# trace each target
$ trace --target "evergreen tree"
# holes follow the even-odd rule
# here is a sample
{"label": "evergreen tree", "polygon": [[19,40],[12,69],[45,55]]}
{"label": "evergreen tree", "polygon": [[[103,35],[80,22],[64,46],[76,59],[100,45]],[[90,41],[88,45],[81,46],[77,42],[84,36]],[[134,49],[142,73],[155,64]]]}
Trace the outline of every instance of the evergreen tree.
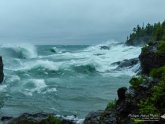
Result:
{"label": "evergreen tree", "polygon": [[[149,24],[149,23],[145,26],[144,27],[144,23],[142,27],[141,28],[138,24],[137,26],[133,28],[133,34],[132,32],[128,38],[127,36],[127,42],[125,42],[129,45],[139,44],[137,42],[137,41],[147,43],[150,41],[159,41],[164,40],[165,42],[165,22],[164,20],[161,24],[160,22],[154,24],[154,25]],[[144,38],[144,42],[143,40]]]}

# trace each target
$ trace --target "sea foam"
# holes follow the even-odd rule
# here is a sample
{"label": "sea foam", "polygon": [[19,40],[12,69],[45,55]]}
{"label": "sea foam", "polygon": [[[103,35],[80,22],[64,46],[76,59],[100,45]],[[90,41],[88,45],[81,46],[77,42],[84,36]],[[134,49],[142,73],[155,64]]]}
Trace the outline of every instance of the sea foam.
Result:
{"label": "sea foam", "polygon": [[13,57],[24,59],[35,58],[38,56],[37,53],[36,47],[34,45],[26,43],[22,43],[18,44],[14,44],[16,45],[8,44],[3,44],[1,47],[2,50],[3,48],[5,53],[3,54],[7,53],[11,54],[12,58]]}

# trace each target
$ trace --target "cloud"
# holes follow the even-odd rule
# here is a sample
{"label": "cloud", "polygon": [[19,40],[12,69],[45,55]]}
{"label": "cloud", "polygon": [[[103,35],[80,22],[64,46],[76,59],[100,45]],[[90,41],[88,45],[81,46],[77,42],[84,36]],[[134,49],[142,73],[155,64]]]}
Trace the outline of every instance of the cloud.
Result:
{"label": "cloud", "polygon": [[132,28],[138,24],[141,24],[149,22],[153,23],[158,21],[162,21],[165,19],[164,10],[165,12],[164,4],[165,6],[165,1],[161,0],[125,0],[121,1],[117,0],[27,0],[29,1],[21,0],[0,0],[0,39],[2,41],[27,41],[31,42],[40,43],[48,42],[56,44],[88,44],[106,40],[115,39],[119,41],[124,41]]}

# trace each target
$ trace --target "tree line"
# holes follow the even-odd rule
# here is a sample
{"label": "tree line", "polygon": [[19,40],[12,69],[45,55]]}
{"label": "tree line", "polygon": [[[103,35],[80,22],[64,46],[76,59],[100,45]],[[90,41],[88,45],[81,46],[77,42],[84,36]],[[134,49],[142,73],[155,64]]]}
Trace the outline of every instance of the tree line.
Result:
{"label": "tree line", "polygon": [[165,21],[161,22],[163,23],[159,22],[154,24],[153,25],[148,23],[145,27],[144,24],[142,27],[138,25],[137,26],[133,28],[133,31],[127,38],[126,44],[131,45],[139,44],[138,43],[138,41],[141,42],[147,43],[151,41],[163,41],[161,40],[165,41]]}

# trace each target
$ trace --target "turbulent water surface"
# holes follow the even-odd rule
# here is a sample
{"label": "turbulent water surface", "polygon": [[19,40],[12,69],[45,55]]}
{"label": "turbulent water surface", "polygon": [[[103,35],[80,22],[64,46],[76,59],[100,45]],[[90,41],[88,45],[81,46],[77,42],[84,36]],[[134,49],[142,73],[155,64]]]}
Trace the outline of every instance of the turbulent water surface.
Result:
{"label": "turbulent water surface", "polygon": [[[62,115],[76,115],[82,119],[88,112],[100,109],[104,109],[108,102],[116,97],[116,91],[118,87],[125,86],[129,86],[128,81],[135,70],[138,68],[138,64],[131,68],[126,68],[119,70],[114,69],[118,66],[111,63],[133,58],[138,57],[141,49],[137,47],[125,46],[123,44],[113,43],[106,43],[93,46],[55,46],[49,45],[35,46],[27,44],[21,44],[13,46],[11,45],[0,45],[0,53],[3,57],[4,65],[5,79],[3,83],[0,87],[0,115],[18,115],[25,112],[53,112]],[[108,46],[110,49],[101,49],[101,46]]]}

